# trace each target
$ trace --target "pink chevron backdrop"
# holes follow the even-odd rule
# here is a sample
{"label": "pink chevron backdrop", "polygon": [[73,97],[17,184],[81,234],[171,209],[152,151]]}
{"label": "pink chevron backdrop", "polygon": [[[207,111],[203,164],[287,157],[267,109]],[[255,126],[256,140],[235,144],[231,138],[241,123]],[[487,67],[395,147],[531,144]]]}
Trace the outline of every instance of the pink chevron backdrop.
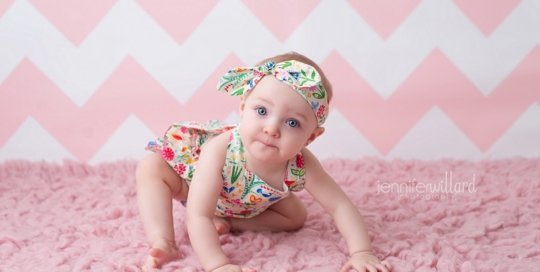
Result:
{"label": "pink chevron backdrop", "polygon": [[0,160],[18,159],[58,161],[67,158],[93,163],[145,156],[145,142],[161,135],[171,122],[190,120],[203,121],[214,118],[230,122],[238,122],[237,99],[222,96],[214,89],[219,76],[230,67],[252,64],[266,57],[293,50],[309,56],[321,65],[334,85],[335,93],[325,135],[311,145],[314,152],[322,158],[335,156],[349,158],[364,157],[436,159],[445,157],[470,160],[519,156],[540,157],[540,1],[534,0],[438,0],[434,1],[404,0],[239,1],[188,1],[112,0],[90,1],[48,0],[2,0],[0,7]]}

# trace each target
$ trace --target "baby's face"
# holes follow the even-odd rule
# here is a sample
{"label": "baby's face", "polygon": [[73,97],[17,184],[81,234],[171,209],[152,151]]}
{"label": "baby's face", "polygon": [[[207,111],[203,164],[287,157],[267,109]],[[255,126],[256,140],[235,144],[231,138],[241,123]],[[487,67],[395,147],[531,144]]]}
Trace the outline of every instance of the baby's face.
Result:
{"label": "baby's face", "polygon": [[242,123],[240,127],[240,131],[243,144],[252,157],[262,162],[273,163],[285,161],[293,157],[308,143],[321,134],[324,129],[318,128],[314,112],[306,100],[289,86],[281,82],[273,76],[265,76],[257,85],[246,98],[243,98],[240,108]]}

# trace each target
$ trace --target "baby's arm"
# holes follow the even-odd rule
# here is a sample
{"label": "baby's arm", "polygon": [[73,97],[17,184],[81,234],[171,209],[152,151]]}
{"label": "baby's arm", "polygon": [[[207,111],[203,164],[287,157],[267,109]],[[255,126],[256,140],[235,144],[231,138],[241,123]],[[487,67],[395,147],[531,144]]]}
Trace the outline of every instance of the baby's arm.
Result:
{"label": "baby's arm", "polygon": [[347,243],[351,258],[347,264],[343,267],[343,271],[348,271],[351,267],[361,271],[372,268],[381,271],[387,271],[391,270],[390,264],[385,261],[381,262],[373,253],[367,228],[361,215],[356,206],[350,200],[344,192],[326,172],[322,167],[316,157],[308,150],[304,148],[302,151],[304,157],[306,168],[306,183],[305,188],[321,205],[333,218],[340,232]]}
{"label": "baby's arm", "polygon": [[[223,185],[223,181],[221,173],[223,168],[227,144],[231,132],[225,132],[205,144],[197,163],[197,168],[194,174],[189,190],[187,202],[187,223],[188,231],[192,247],[205,271],[209,271],[220,270],[217,268],[233,267],[221,247],[218,233],[213,222],[213,218],[216,208],[217,200]],[[223,271],[240,271],[240,267],[234,267],[234,269]]]}

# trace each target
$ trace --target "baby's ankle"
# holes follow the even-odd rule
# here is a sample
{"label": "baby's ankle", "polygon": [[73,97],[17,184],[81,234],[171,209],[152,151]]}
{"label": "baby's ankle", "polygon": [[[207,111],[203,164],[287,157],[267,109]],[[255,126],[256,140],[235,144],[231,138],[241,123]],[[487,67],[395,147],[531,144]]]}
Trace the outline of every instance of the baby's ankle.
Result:
{"label": "baby's ankle", "polygon": [[176,249],[176,244],[174,240],[170,240],[165,238],[156,238],[151,244],[152,247],[156,247],[161,248],[164,246],[165,246],[168,248],[172,248]]}

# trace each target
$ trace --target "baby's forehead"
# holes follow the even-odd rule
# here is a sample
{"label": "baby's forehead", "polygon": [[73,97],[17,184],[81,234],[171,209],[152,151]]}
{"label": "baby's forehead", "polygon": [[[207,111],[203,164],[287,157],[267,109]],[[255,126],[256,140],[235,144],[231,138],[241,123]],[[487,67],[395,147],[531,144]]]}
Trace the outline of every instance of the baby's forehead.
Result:
{"label": "baby's forehead", "polygon": [[[292,114],[299,115],[307,120],[312,118],[315,123],[316,119],[313,110],[308,101],[304,98],[291,87],[283,83],[278,82],[280,87],[278,88],[270,88],[276,85],[270,86],[260,83],[264,82],[262,80],[248,95],[249,100],[251,100],[255,103],[264,103],[273,106],[277,106],[281,109],[289,112]],[[264,77],[268,79],[272,77]]]}
{"label": "baby's forehead", "polygon": [[267,97],[268,99],[275,98],[282,98],[287,102],[298,104],[308,104],[308,101],[291,86],[280,81],[274,77],[270,76],[264,76],[261,80],[249,93],[255,92],[256,96]]}

